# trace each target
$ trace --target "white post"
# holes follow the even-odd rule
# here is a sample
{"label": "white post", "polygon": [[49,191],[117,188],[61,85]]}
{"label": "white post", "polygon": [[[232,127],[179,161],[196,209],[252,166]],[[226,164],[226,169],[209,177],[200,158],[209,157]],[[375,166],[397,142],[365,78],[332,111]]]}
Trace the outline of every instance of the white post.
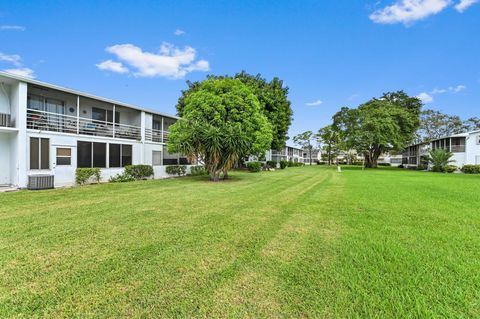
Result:
{"label": "white post", "polygon": [[113,116],[112,114],[113,122],[113,131],[112,135],[113,133],[112,137],[115,138],[115,131],[116,115],[116,106],[117,105],[113,104]]}
{"label": "white post", "polygon": [[79,129],[80,123],[78,122],[80,122],[79,118],[80,112],[80,98],[81,97],[77,96],[77,103],[76,107],[77,111],[76,114],[77,112],[77,124],[76,126],[77,130],[77,134],[79,134]]}

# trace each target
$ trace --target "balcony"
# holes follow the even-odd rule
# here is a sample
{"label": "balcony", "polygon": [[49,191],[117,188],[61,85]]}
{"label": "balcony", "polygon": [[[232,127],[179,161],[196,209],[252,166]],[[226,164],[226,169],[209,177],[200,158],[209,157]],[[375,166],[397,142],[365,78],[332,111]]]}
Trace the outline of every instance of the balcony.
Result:
{"label": "balcony", "polygon": [[148,141],[158,143],[167,143],[168,139],[168,131],[165,131],[153,129],[145,129],[145,140]]}
{"label": "balcony", "polygon": [[466,150],[466,149],[465,145],[451,145],[451,152],[456,153],[465,152]]}
{"label": "balcony", "polygon": [[11,118],[10,114],[0,113],[0,127],[13,127],[12,123],[11,122]]}
{"label": "balcony", "polygon": [[134,140],[141,140],[141,127],[116,123],[106,121],[102,121],[50,112],[29,109],[27,112],[27,128],[36,130],[58,132],[76,134],[95,136],[127,139]]}

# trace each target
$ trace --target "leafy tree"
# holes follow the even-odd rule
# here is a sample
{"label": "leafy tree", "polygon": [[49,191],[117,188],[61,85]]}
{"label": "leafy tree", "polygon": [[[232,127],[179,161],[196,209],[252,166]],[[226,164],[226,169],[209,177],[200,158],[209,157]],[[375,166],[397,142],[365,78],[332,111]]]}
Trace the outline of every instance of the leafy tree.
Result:
{"label": "leafy tree", "polygon": [[272,134],[271,125],[266,117],[262,112],[257,98],[246,85],[237,79],[227,78],[210,78],[197,84],[195,90],[182,97],[182,118],[171,126],[168,145],[168,151],[172,153],[181,153],[186,155],[190,158],[201,158],[205,164],[205,167],[213,181],[218,181],[221,173],[226,174],[240,158],[249,155],[264,153],[271,146]]}
{"label": "leafy tree", "polygon": [[467,131],[469,131],[480,130],[480,119],[476,117],[472,117],[468,119],[464,122],[465,127],[466,125]]}
{"label": "leafy tree", "polygon": [[328,165],[332,164],[334,158],[338,156],[340,149],[340,135],[338,131],[334,129],[334,128],[331,124],[320,129],[317,134],[317,138],[320,144],[322,144],[322,151],[326,154],[326,158]]}
{"label": "leafy tree", "polygon": [[454,161],[450,159],[453,157],[453,153],[443,149],[436,149],[430,151],[428,157],[428,162],[433,165],[432,166],[432,170],[436,172],[444,172],[447,165]]}
{"label": "leafy tree", "polygon": [[467,122],[469,121],[463,122],[459,116],[454,116],[442,113],[434,110],[428,109],[421,112],[421,123],[419,129],[417,133],[419,141],[427,141],[444,137],[468,131],[470,125],[475,126],[475,118],[469,119],[473,122]]}
{"label": "leafy tree", "polygon": [[293,139],[294,143],[298,145],[303,149],[308,151],[309,153],[310,164],[312,164],[312,156],[313,144],[315,140],[315,137],[312,131],[307,131],[294,136]]}
{"label": "leafy tree", "polygon": [[[253,94],[255,94],[259,102],[261,110],[268,119],[272,127],[273,136],[270,149],[280,150],[283,149],[288,138],[288,129],[291,124],[293,112],[291,108],[291,103],[288,98],[289,87],[283,85],[283,81],[276,77],[269,82],[258,74],[254,76],[243,71],[236,74],[233,78],[237,79],[249,87]],[[182,118],[185,105],[185,97],[199,89],[201,82],[193,82],[187,81],[188,89],[183,91],[176,106],[178,115]],[[217,76],[209,75],[206,79],[217,79],[232,78],[227,76]]]}
{"label": "leafy tree", "polygon": [[373,99],[355,109],[343,108],[333,116],[333,125],[334,129],[340,132],[340,138],[344,141],[346,149],[354,149],[359,153],[364,154],[366,167],[375,168],[379,157],[382,153],[392,150],[400,151],[413,141],[420,122],[419,116],[422,104],[419,99],[407,95],[402,91],[385,93],[382,97]]}

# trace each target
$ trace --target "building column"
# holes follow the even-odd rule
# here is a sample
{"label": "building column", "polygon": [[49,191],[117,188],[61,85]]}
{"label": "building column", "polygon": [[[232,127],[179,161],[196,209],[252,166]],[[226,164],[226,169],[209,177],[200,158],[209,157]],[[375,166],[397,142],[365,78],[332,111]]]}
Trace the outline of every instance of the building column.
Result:
{"label": "building column", "polygon": [[19,82],[17,88],[12,92],[14,95],[13,102],[14,100],[13,108],[17,110],[15,120],[18,131],[16,138],[15,149],[11,150],[12,152],[16,152],[16,173],[15,171],[16,186],[23,188],[27,188],[28,180],[27,172],[29,168],[28,165],[29,143],[27,136],[27,128],[26,124],[27,118],[27,99],[28,87],[27,83]]}
{"label": "building column", "polygon": [[145,149],[146,131],[146,115],[144,111],[142,111],[141,114],[141,153],[140,158],[141,164],[145,164]]}

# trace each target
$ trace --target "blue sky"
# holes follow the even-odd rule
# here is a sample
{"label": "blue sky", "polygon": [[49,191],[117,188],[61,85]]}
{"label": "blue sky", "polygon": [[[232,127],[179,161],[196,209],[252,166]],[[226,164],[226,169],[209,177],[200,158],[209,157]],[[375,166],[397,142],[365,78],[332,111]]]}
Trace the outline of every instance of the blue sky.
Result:
{"label": "blue sky", "polygon": [[277,75],[289,86],[294,116],[290,136],[306,130],[316,130],[329,123],[332,115],[342,106],[353,107],[383,92],[402,89],[411,95],[419,95],[427,102],[426,107],[465,117],[480,116],[480,5],[476,0],[438,0],[258,1],[41,1],[0,1],[0,70],[12,70],[41,80],[168,113],[175,113],[175,104],[186,81],[203,79],[207,74],[233,74],[242,70],[269,78]]}

